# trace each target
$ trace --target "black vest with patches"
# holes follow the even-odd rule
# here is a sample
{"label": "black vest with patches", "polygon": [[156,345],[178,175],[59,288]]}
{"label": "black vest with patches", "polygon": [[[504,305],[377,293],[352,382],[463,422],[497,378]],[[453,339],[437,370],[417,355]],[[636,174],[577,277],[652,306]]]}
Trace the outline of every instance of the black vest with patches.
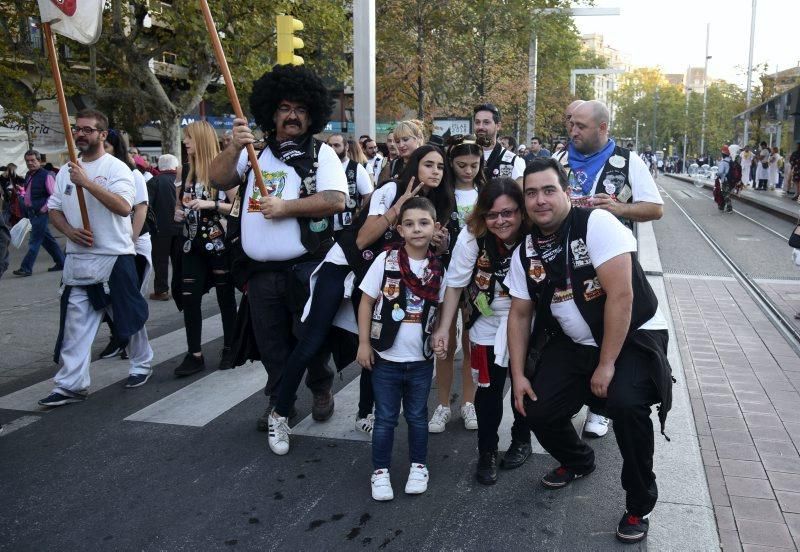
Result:
{"label": "black vest with patches", "polygon": [[[602,344],[604,329],[604,310],[606,299],[606,294],[599,281],[595,268],[591,263],[586,246],[588,220],[592,210],[572,207],[569,215],[572,219],[565,241],[567,260],[567,275],[571,282],[573,299],[581,315],[589,327],[593,337],[598,346]],[[537,301],[532,343],[538,342],[536,338],[546,331],[558,328],[558,323],[552,315],[550,306],[555,290],[555,285],[547,276],[548,267],[541,259],[534,245],[534,235],[528,234],[523,242],[523,246],[519,248],[520,261],[525,272],[529,295]],[[656,314],[658,302],[633,251],[632,254],[632,277],[633,301],[628,336],[649,320]]]}
{"label": "black vest with patches", "polygon": [[[404,317],[407,316],[407,288],[400,271],[398,257],[398,247],[387,252],[385,261],[383,278],[380,293],[374,306],[371,322],[370,335],[372,347],[377,351],[385,351],[392,347]],[[436,322],[437,305],[433,302],[420,298],[422,309],[420,321],[422,329],[421,351],[426,359],[431,359],[433,354],[430,337]],[[398,315],[392,315],[398,312],[403,312],[402,317]]]}
{"label": "black vest with patches", "polygon": [[509,288],[503,282],[510,267],[511,257],[514,247],[509,248],[508,253],[503,255],[499,250],[495,236],[488,233],[476,239],[479,251],[470,283],[466,286],[466,296],[468,304],[468,319],[465,324],[467,329],[472,327],[481,314],[479,301],[481,296],[485,296],[487,305],[491,305],[494,299],[496,286],[498,282],[507,293]]}
{"label": "black vest with patches", "polygon": [[[630,160],[631,151],[616,144],[611,155],[604,165],[595,188],[595,193],[604,193],[615,196],[617,200],[623,203],[632,203],[632,185],[629,178]],[[562,164],[567,172],[570,173],[569,158],[566,156],[566,164],[563,159],[567,154],[566,148],[558,159]],[[617,217],[623,224],[632,229],[634,224],[629,218]]]}
{"label": "black vest with patches", "polygon": [[484,171],[487,181],[490,182],[493,178],[504,177],[512,177],[515,162],[517,157],[514,153],[507,150],[498,142],[495,146],[486,162]]}
{"label": "black vest with patches", "polygon": [[345,171],[348,187],[348,197],[346,200],[345,211],[332,215],[332,221],[340,226],[339,230],[334,230],[335,234],[339,234],[348,226],[352,225],[356,217],[361,199],[361,195],[358,190],[357,181],[358,167],[358,163],[350,158]]}

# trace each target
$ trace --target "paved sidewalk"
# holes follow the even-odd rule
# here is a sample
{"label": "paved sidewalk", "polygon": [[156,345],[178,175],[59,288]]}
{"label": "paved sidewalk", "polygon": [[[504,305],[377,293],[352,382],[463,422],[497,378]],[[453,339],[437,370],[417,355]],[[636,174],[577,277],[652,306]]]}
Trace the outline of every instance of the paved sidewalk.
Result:
{"label": "paved sidewalk", "polygon": [[706,472],[723,550],[796,550],[800,543],[800,395],[800,358],[777,332],[739,283],[732,278],[665,276],[665,281]]}
{"label": "paved sidewalk", "polygon": [[[797,220],[800,213],[800,204],[791,198],[783,189],[779,189],[762,191],[755,191],[753,188],[745,187],[739,194],[734,196],[734,201],[741,201],[763,209],[771,211],[787,219]],[[694,184],[701,182],[704,188],[713,189],[715,181],[701,178],[693,179],[685,175],[665,174],[664,176]]]}

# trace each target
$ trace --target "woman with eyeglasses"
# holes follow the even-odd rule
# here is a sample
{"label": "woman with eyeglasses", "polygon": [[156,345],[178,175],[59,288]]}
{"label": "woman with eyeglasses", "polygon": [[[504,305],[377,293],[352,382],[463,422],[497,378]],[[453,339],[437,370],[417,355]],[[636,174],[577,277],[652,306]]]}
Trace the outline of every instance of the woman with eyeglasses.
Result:
{"label": "woman with eyeglasses", "polygon": [[[451,137],[448,153],[449,177],[455,196],[456,208],[450,217],[457,222],[459,233],[465,227],[467,218],[475,206],[479,192],[486,184],[483,153],[474,136],[460,136]],[[442,433],[451,417],[450,398],[454,369],[454,357],[456,346],[456,325],[452,324],[449,339],[449,350],[447,356],[436,361],[436,372],[438,404],[428,424],[429,433]],[[474,404],[475,391],[471,375],[469,351],[469,339],[465,331],[462,335],[463,360],[462,365],[462,398],[461,417],[466,429],[475,431],[478,427]],[[462,320],[466,321],[465,311],[461,308]]]}
{"label": "woman with eyeglasses", "polygon": [[183,222],[183,240],[179,285],[173,285],[173,289],[182,289],[182,293],[173,295],[177,305],[183,310],[188,350],[181,364],[174,370],[175,376],[188,376],[205,369],[201,346],[202,324],[201,304],[203,295],[213,287],[216,291],[223,326],[224,342],[218,369],[228,369],[232,367],[231,345],[233,339],[236,316],[236,304],[234,286],[230,271],[230,262],[225,240],[225,229],[222,223],[224,217],[231,213],[232,205],[227,199],[235,198],[238,191],[237,186],[224,193],[212,186],[209,177],[209,169],[212,161],[219,152],[218,139],[212,126],[205,121],[198,121],[188,125],[184,130],[184,143],[189,159],[189,169],[186,179],[181,183],[176,183],[177,201],[175,215],[176,222]]}
{"label": "woman with eyeglasses", "polygon": [[[490,485],[497,481],[498,430],[503,414],[503,393],[508,363],[507,333],[506,328],[511,299],[503,282],[510,266],[511,256],[521,239],[523,225],[524,201],[521,189],[514,179],[506,177],[494,179],[479,192],[477,202],[457,240],[445,279],[445,296],[440,311],[439,325],[432,337],[434,350],[438,359],[445,358],[449,352],[453,321],[463,293],[465,299],[467,316],[465,327],[469,330],[471,374],[477,386],[475,394],[475,409],[477,414],[479,459],[476,476],[480,483]],[[519,440],[530,439],[527,427],[522,418],[514,410],[515,422],[511,435]]]}

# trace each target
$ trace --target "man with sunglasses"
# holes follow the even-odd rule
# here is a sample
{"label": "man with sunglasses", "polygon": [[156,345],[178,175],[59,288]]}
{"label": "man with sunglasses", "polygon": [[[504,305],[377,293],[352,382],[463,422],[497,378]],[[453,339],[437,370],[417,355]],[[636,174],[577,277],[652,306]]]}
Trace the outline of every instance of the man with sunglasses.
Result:
{"label": "man with sunglasses", "polygon": [[[135,186],[131,170],[120,160],[104,151],[104,142],[108,133],[108,119],[98,110],[84,109],[76,115],[73,137],[81,156],[80,163],[70,163],[58,173],[54,191],[47,203],[51,222],[68,239],[62,281],[60,328],[54,359],[62,365],[55,377],[55,387],[49,396],[39,401],[42,406],[52,407],[85,401],[90,384],[89,370],[91,346],[105,312],[109,313],[114,320],[117,336],[128,345],[132,365],[130,375],[134,377],[141,372],[150,373],[149,361],[152,355],[147,344],[136,337],[148,317],[147,305],[139,290],[130,213],[135,199]],[[83,227],[77,193],[82,187],[90,227]]]}
{"label": "man with sunglasses", "polygon": [[[210,177],[214,185],[224,190],[239,186],[242,255],[234,252],[233,273],[238,285],[246,284],[248,305],[240,304],[240,317],[249,308],[249,315],[240,326],[251,325],[256,345],[247,355],[238,353],[236,363],[260,357],[269,376],[264,392],[268,399],[267,409],[257,422],[259,431],[270,431],[271,443],[288,431],[287,420],[276,430],[271,422],[271,411],[278,402],[279,385],[287,376],[285,368],[298,338],[302,338],[300,317],[309,294],[309,278],[333,244],[333,227],[331,215],[344,211],[348,200],[348,187],[342,163],[331,147],[313,136],[324,129],[332,113],[333,104],[325,85],[317,75],[304,66],[277,65],[254,83],[249,105],[257,124],[266,134],[266,146],[259,156],[258,163],[268,194],[263,197],[256,185],[245,147],[255,139],[245,120],[235,118],[231,144],[216,157],[211,166]],[[333,412],[334,404],[331,389],[334,375],[325,362],[328,355],[320,353],[309,362],[306,383],[314,395],[312,417],[318,421],[328,420]],[[282,418],[292,418],[293,407],[282,413]]]}

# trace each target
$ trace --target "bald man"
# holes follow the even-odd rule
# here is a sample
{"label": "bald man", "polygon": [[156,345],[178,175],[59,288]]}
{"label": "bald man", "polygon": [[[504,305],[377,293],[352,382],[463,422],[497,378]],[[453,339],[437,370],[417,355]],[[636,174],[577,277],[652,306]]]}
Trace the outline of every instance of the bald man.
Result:
{"label": "bald man", "polygon": [[[570,142],[559,160],[569,175],[570,197],[574,206],[602,209],[610,212],[632,230],[634,222],[644,222],[661,219],[663,212],[663,201],[646,164],[638,155],[632,154],[630,150],[617,145],[609,136],[609,111],[604,103],[596,100],[578,101],[570,104],[565,111],[565,119],[570,132]],[[608,419],[590,410],[584,428],[584,434],[593,437],[603,437],[608,431]]]}

